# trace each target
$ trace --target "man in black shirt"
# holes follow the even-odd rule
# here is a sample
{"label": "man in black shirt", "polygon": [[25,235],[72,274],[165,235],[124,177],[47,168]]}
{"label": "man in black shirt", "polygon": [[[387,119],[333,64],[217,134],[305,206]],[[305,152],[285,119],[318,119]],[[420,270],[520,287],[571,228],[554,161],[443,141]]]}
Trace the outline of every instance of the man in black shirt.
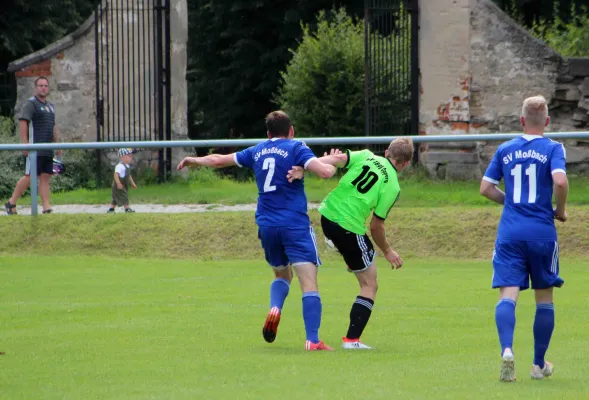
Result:
{"label": "man in black shirt", "polygon": [[[49,93],[49,83],[47,77],[40,77],[35,80],[35,95],[27,100],[23,106],[19,117],[21,140],[23,144],[36,143],[48,143],[57,142],[58,134],[55,122],[54,106],[46,100]],[[42,201],[44,214],[52,212],[50,205],[50,178],[53,173],[53,150],[43,150],[37,152],[37,172],[39,179],[39,191]],[[30,162],[27,151],[25,151],[26,163],[25,175],[18,182],[12,196],[5,205],[7,214],[11,215],[16,214],[16,203],[30,185]],[[62,151],[58,151],[59,156]]]}

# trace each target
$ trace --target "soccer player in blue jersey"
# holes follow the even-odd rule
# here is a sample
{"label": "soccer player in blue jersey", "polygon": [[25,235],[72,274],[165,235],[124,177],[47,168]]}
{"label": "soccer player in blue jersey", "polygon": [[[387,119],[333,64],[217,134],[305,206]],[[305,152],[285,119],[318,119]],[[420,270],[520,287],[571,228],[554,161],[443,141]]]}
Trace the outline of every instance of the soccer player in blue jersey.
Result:
{"label": "soccer player in blue jersey", "polygon": [[303,294],[303,316],[306,333],[305,350],[332,350],[317,337],[321,321],[322,307],[317,284],[317,268],[320,264],[316,243],[316,238],[307,213],[307,199],[305,194],[303,181],[288,182],[287,175],[292,166],[300,166],[324,178],[328,178],[334,175],[336,168],[318,160],[310,149],[302,142],[294,139],[294,128],[287,114],[281,111],[274,111],[267,116],[266,121],[268,140],[239,152],[226,155],[212,154],[205,157],[187,157],[178,165],[177,170],[189,166],[204,166],[218,168],[232,166],[246,167],[254,170],[259,195],[255,219],[259,228],[258,235],[265,253],[266,260],[273,269],[275,277],[270,288],[270,310],[263,328],[263,338],[271,344],[275,339],[282,309],[290,288],[292,277],[292,266],[298,278]]}
{"label": "soccer player in blue jersey", "polygon": [[[534,341],[534,357],[531,373],[532,379],[542,379],[553,374],[553,365],[544,359],[554,328],[553,288],[562,286],[564,282],[559,275],[559,249],[554,219],[564,222],[567,218],[566,205],[568,190],[568,181],[566,175],[566,153],[562,144],[543,137],[544,129],[549,123],[546,100],[541,96],[527,98],[524,102],[520,120],[525,134],[499,146],[481,182],[480,193],[494,202],[504,205],[493,255],[493,270],[492,287],[500,289],[500,298],[495,311],[495,318],[502,351],[502,363],[500,379],[507,382],[515,381],[513,342],[515,323],[515,309],[520,291],[529,288],[530,277],[536,300],[536,311],[533,329]],[[505,193],[496,187],[502,178],[505,182]],[[553,193],[556,201],[556,209],[552,204]]]}

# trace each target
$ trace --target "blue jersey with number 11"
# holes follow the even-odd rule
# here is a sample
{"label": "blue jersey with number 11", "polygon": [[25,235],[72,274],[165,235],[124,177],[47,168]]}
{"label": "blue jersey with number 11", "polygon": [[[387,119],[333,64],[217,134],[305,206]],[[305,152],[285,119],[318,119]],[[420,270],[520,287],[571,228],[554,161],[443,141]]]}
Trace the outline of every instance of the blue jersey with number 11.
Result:
{"label": "blue jersey with number 11", "polygon": [[552,174],[566,171],[566,154],[562,144],[540,136],[524,135],[500,145],[487,170],[483,179],[497,185],[502,178],[505,182],[505,198],[504,207],[498,230],[498,240],[520,240],[524,241],[545,240],[556,240],[557,236],[554,221],[554,215],[552,203],[553,189],[553,183]]}
{"label": "blue jersey with number 11", "polygon": [[306,168],[309,163],[316,158],[312,151],[302,142],[297,140],[279,138],[269,140],[236,153],[235,158],[236,164],[241,167],[247,167],[254,170],[259,195],[256,216],[256,223],[260,226],[289,227],[310,227],[310,222],[307,212],[307,200],[304,190],[304,180],[296,180],[289,184],[286,173],[294,166],[300,166]]}

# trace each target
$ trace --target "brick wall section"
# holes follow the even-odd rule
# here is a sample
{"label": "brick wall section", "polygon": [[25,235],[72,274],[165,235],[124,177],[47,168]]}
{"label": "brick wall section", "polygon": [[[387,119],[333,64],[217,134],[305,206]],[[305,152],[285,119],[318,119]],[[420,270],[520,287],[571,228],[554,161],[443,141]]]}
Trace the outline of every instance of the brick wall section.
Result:
{"label": "brick wall section", "polygon": [[15,71],[15,76],[18,78],[26,77],[51,76],[51,59],[46,59],[48,60],[43,60],[35,64],[29,66],[20,71]]}

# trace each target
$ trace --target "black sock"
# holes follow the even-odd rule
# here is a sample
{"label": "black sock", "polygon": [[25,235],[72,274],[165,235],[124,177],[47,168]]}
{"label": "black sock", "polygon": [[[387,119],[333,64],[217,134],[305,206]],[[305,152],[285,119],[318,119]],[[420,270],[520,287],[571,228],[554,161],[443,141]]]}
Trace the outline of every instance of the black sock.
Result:
{"label": "black sock", "polygon": [[352,306],[350,314],[350,323],[348,331],[346,337],[349,339],[358,339],[362,334],[370,318],[374,301],[368,298],[360,296],[357,296],[356,300]]}

